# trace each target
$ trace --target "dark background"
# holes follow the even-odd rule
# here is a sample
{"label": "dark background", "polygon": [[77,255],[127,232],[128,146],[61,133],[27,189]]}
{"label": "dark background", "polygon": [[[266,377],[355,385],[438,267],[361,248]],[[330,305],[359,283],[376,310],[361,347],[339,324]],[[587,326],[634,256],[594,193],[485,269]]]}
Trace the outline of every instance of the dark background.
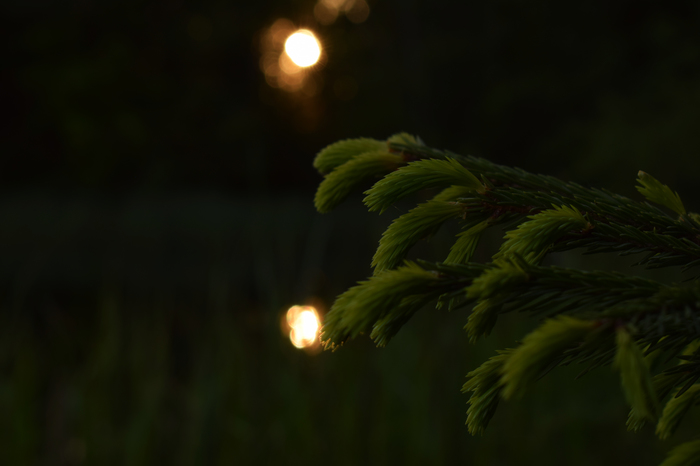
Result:
{"label": "dark background", "polygon": [[[288,306],[313,302],[325,313],[335,296],[370,273],[369,263],[379,236],[396,212],[381,217],[365,212],[357,196],[330,215],[315,214],[311,198],[320,179],[310,165],[317,150],[339,139],[363,136],[382,139],[402,130],[419,135],[430,145],[610,189],[638,198],[633,186],[639,168],[677,189],[690,210],[697,210],[700,161],[700,6],[695,2],[463,2],[371,0],[368,20],[355,24],[342,15],[328,26],[313,19],[314,1],[216,2],[11,1],[2,2],[4,63],[0,68],[0,108],[4,115],[0,145],[0,464],[450,464],[657,464],[671,446],[692,436],[687,424],[671,442],[656,441],[651,428],[637,434],[625,432],[626,408],[615,374],[604,368],[572,384],[576,368],[551,374],[521,400],[502,404],[485,437],[472,439],[464,426],[467,397],[459,392],[466,374],[533,324],[522,318],[507,319],[489,340],[469,346],[462,330],[467,314],[425,310],[384,350],[359,340],[335,353],[304,352],[292,347],[279,324]],[[260,66],[265,33],[280,17],[315,31],[324,46],[324,61],[309,74],[317,85],[313,94],[270,87]],[[554,259],[567,266],[626,268],[626,263],[567,254]],[[420,257],[441,259],[455,225],[416,252]],[[496,247],[499,231],[485,245]]]}

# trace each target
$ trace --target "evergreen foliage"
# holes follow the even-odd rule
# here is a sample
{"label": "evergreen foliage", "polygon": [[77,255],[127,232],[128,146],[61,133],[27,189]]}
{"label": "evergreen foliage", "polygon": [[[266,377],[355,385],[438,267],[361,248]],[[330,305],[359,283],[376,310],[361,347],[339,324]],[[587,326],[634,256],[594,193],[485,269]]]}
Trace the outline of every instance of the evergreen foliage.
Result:
{"label": "evergreen foliage", "polygon": [[649,367],[642,352],[625,327],[617,328],[616,335],[617,350],[615,360],[615,366],[620,370],[622,386],[636,418],[654,421],[658,420],[658,402],[656,393],[653,388]]}
{"label": "evergreen foliage", "polygon": [[[427,188],[442,189],[436,196],[394,220],[382,237],[372,263],[376,274],[340,295],[323,321],[322,338],[327,348],[334,348],[366,332],[379,346],[385,345],[418,310],[432,302],[451,308],[472,307],[465,328],[471,341],[489,334],[502,313],[526,312],[542,322],[514,348],[505,349],[468,374],[462,390],[471,393],[466,423],[471,434],[483,433],[500,400],[515,398],[551,370],[563,365],[584,364],[581,374],[608,364],[619,370],[622,389],[631,408],[627,426],[636,431],[647,422],[656,423],[656,433],[662,440],[672,435],[690,408],[700,400],[700,281],[692,275],[685,283],[671,285],[609,271],[586,271],[540,265],[547,253],[581,248],[586,253],[616,252],[622,255],[645,253],[637,264],[648,268],[680,266],[685,272],[700,264],[700,216],[687,212],[677,193],[640,170],[638,191],[650,202],[638,201],[604,190],[587,188],[549,176],[532,174],[520,169],[497,165],[481,158],[430,149],[418,139],[401,133],[384,142],[362,139],[337,142],[320,152],[313,164],[325,175],[314,201],[322,213],[338,205],[358,183],[372,176],[385,175],[364,193],[368,210],[383,212],[401,198]],[[461,222],[462,228],[444,261],[401,262],[415,242],[434,234],[443,223],[452,219]],[[502,245],[489,263],[483,264],[470,261],[484,230],[499,225],[508,228]],[[663,465],[695,464],[700,458],[700,440],[674,448]]]}
{"label": "evergreen foliage", "polygon": [[388,228],[382,236],[372,262],[376,272],[395,267],[401,263],[405,255],[412,246],[420,240],[433,234],[444,222],[461,214],[464,208],[457,202],[447,202],[431,200],[418,206],[407,213],[397,218]]}

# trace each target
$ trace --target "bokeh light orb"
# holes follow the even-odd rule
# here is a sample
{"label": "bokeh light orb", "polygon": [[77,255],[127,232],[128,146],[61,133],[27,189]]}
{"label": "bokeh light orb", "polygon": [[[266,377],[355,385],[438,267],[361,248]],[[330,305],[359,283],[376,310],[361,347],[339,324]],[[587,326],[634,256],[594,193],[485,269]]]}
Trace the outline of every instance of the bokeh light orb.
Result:
{"label": "bokeh light orb", "polygon": [[295,32],[288,37],[285,43],[285,52],[294,63],[300,67],[308,67],[317,63],[321,54],[321,47],[319,42],[313,33],[306,29],[302,29]]}
{"label": "bokeh light orb", "polygon": [[315,308],[311,306],[293,306],[287,311],[286,318],[290,329],[289,336],[291,343],[298,348],[305,348],[311,346],[316,342],[320,325],[320,320],[317,312]]}

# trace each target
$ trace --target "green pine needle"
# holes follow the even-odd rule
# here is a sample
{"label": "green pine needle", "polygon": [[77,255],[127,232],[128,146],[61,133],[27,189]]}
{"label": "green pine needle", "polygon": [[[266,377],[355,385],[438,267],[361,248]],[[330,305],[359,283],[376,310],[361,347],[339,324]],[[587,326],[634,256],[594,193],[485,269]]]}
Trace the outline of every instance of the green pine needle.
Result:
{"label": "green pine needle", "polygon": [[694,222],[695,222],[696,226],[700,226],[700,214],[692,212],[690,212],[686,215]]}
{"label": "green pine needle", "polygon": [[642,428],[646,423],[646,418],[642,417],[636,410],[630,408],[630,410],[626,424],[628,431],[632,431],[636,432],[642,429]]}
{"label": "green pine needle", "polygon": [[469,316],[467,323],[464,328],[467,332],[471,343],[476,343],[480,337],[489,335],[496,323],[498,315],[499,303],[490,299],[486,299],[476,304]]}
{"label": "green pine needle", "polygon": [[484,220],[462,232],[457,235],[457,240],[452,246],[448,255],[444,262],[447,263],[455,263],[460,264],[469,262],[474,253],[483,232],[490,224],[489,220]]}
{"label": "green pine needle", "polygon": [[359,331],[349,327],[346,322],[346,313],[348,308],[352,309],[357,297],[362,293],[364,289],[363,284],[368,282],[358,282],[358,285],[350,288],[336,298],[329,312],[324,316],[323,323],[319,337],[326,349],[335,349],[343,344],[353,333],[357,334]]}
{"label": "green pine needle", "polygon": [[387,144],[420,144],[419,139],[414,136],[404,132],[402,132],[393,135],[387,139]]}
{"label": "green pine needle", "polygon": [[437,201],[444,201],[442,202],[454,201],[460,198],[464,198],[468,197],[473,194],[474,190],[471,188],[460,186],[452,186],[445,189],[435,196],[432,200]]}
{"label": "green pine needle", "polygon": [[375,151],[361,154],[340,166],[327,175],[320,185],[315,195],[314,202],[317,210],[322,213],[327,213],[339,204],[359,185],[369,178],[386,173],[395,169],[403,163],[402,158],[398,155],[382,151]]}
{"label": "green pine needle", "polygon": [[590,225],[580,211],[574,207],[552,205],[553,209],[543,211],[535,215],[528,217],[528,221],[520,224],[517,228],[506,233],[504,242],[493,258],[494,261],[516,255],[524,258],[527,262],[535,264],[539,263],[554,242],[573,230],[581,230],[590,228]]}
{"label": "green pine needle", "polygon": [[595,322],[583,320],[564,315],[560,315],[547,321],[524,338],[521,346],[515,349],[503,366],[503,372],[501,380],[504,385],[503,396],[507,400],[516,395],[521,396],[526,388],[539,378],[544,369],[548,367],[555,359],[561,357],[564,351],[581,343],[589,336],[596,326]]}
{"label": "green pine needle", "polygon": [[464,208],[460,203],[432,201],[420,204],[415,208],[394,220],[384,233],[380,239],[379,246],[374,256],[372,263],[376,273],[392,268],[401,263],[409,249],[418,241],[434,234],[445,221],[459,216],[464,213]]}
{"label": "green pine needle", "polygon": [[684,443],[674,448],[660,466],[697,466],[700,462],[700,440],[693,441]]}
{"label": "green pine needle", "polygon": [[468,288],[466,293],[468,299],[486,299],[491,297],[497,293],[508,291],[510,287],[524,283],[528,280],[528,275],[518,263],[501,259],[494,263],[494,267],[488,269],[473,281]]}
{"label": "green pine needle", "polygon": [[387,142],[368,138],[358,138],[356,139],[350,139],[339,141],[328,146],[321,150],[314,159],[313,165],[316,170],[323,174],[328,173],[359,155],[369,152],[389,152]]}
{"label": "green pine needle", "polygon": [[665,406],[656,428],[656,434],[663,440],[667,439],[675,432],[683,418],[694,404],[700,399],[700,385],[696,384],[679,396],[670,398]]}
{"label": "green pine needle", "polygon": [[321,337],[327,347],[340,344],[349,338],[356,338],[360,333],[369,331],[375,323],[387,315],[395,318],[397,314],[402,314],[401,304],[403,299],[409,296],[424,294],[431,291],[431,286],[438,282],[438,275],[422,268],[414,263],[407,262],[404,266],[378,274],[350,289],[338,297],[324,320]]}
{"label": "green pine needle", "polygon": [[502,387],[501,374],[504,363],[511,357],[512,349],[498,351],[498,356],[492,357],[476,369],[467,375],[468,379],[462,388],[462,393],[471,392],[466,424],[471,435],[483,434],[499,403]]}
{"label": "green pine needle", "polygon": [[395,310],[381,318],[373,325],[370,337],[378,347],[386,346],[389,342],[415,313],[426,304],[435,298],[431,295],[414,295],[403,298]]}
{"label": "green pine needle", "polygon": [[[659,400],[665,398],[677,385],[683,374],[681,373],[670,373],[662,372],[653,376],[652,381],[653,390]],[[647,418],[632,407],[629,413],[628,419],[626,424],[629,431],[639,431],[646,424]],[[647,363],[655,356],[660,354],[658,351],[645,356]],[[688,354],[686,349],[683,354]],[[667,338],[663,336],[662,340]]]}
{"label": "green pine needle", "polygon": [[650,201],[664,206],[681,215],[686,215],[686,210],[677,192],[673,192],[668,186],[664,185],[650,175],[642,171],[638,171],[638,181],[642,186],[637,186],[636,189]]}
{"label": "green pine needle", "polygon": [[616,333],[616,339],[617,349],[614,362],[615,367],[620,371],[622,387],[628,402],[635,413],[635,418],[648,420],[656,422],[659,410],[657,395],[654,389],[648,365],[641,350],[629,333],[625,328],[621,326]]}
{"label": "green pine needle", "polygon": [[485,188],[478,179],[454,159],[448,159],[442,160],[420,160],[412,162],[391,173],[375,184],[372,188],[365,192],[366,196],[363,202],[368,206],[370,211],[378,211],[383,212],[390,206],[400,199],[410,194],[426,188],[442,188],[456,185],[469,188],[474,192],[481,192]]}

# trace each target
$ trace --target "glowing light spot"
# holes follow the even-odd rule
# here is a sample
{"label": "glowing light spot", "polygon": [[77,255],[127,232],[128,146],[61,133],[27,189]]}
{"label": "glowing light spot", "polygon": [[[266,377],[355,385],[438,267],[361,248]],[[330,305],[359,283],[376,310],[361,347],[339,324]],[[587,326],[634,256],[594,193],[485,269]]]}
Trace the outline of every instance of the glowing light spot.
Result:
{"label": "glowing light spot", "polygon": [[319,0],[314,8],[314,15],[317,21],[324,25],[329,25],[336,21],[340,13],[345,15],[352,23],[361,23],[368,19],[370,11],[369,6],[365,0]]}
{"label": "glowing light spot", "polygon": [[312,345],[316,342],[320,325],[319,318],[315,308],[311,306],[292,306],[287,312],[287,322],[290,328],[289,338],[292,344],[298,348],[304,348]]}
{"label": "glowing light spot", "polygon": [[314,15],[317,21],[324,25],[329,25],[336,21],[339,13],[338,9],[320,0],[314,7]]}
{"label": "glowing light spot", "polygon": [[278,62],[279,68],[285,73],[289,75],[299,73],[304,68],[302,68],[292,61],[288,54],[285,53],[280,55]]}
{"label": "glowing light spot", "polygon": [[319,42],[310,30],[302,29],[289,36],[285,43],[285,52],[296,65],[300,67],[308,67],[313,65],[318,62],[321,54],[321,48]]}

